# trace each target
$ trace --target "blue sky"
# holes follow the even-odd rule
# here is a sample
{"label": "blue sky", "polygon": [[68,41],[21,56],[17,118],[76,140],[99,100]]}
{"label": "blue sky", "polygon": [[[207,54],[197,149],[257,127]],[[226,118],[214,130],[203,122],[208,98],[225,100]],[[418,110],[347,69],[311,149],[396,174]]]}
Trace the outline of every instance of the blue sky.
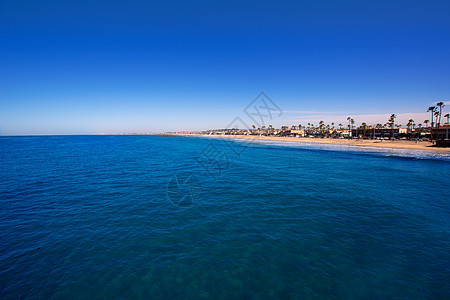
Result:
{"label": "blue sky", "polygon": [[243,109],[263,90],[285,111],[282,116],[272,121],[274,126],[288,125],[319,121],[345,123],[346,116],[352,116],[357,123],[384,123],[388,114],[397,112],[399,124],[412,117],[419,123],[428,117],[426,107],[439,100],[448,101],[450,93],[450,3],[445,1],[225,1],[104,1],[11,1],[0,1],[0,129],[2,134],[72,134],[146,132],[224,128],[234,117],[243,115]]}

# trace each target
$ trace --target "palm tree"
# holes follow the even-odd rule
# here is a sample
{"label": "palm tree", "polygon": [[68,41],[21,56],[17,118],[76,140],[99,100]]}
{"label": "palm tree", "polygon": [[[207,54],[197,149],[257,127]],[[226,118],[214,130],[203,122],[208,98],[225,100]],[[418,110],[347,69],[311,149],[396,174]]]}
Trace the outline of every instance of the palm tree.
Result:
{"label": "palm tree", "polygon": [[412,133],[415,128],[415,121],[412,119],[410,119],[407,124],[408,129],[411,131],[412,136],[414,136],[414,134]]}
{"label": "palm tree", "polygon": [[428,123],[431,121],[427,120],[424,120],[424,122],[426,126],[427,129],[428,127]]}
{"label": "palm tree", "polygon": [[434,122],[433,123],[434,117],[434,112],[436,111],[436,107],[434,106],[430,106],[427,111],[427,112],[431,112],[431,128],[433,128]]}
{"label": "palm tree", "polygon": [[395,118],[398,117],[394,114],[392,114],[389,119],[387,123],[390,126],[391,130],[391,139],[393,139],[393,131],[395,124]]}
{"label": "palm tree", "polygon": [[439,127],[441,122],[442,108],[445,106],[443,102],[441,102],[443,101],[439,102],[436,104],[439,108],[439,120],[438,125]]}
{"label": "palm tree", "polygon": [[410,131],[412,137],[414,137],[414,133],[413,132],[415,124],[413,119],[410,119],[408,122],[407,126]]}
{"label": "palm tree", "polygon": [[352,127],[351,125],[351,130],[353,130],[355,122],[354,119],[352,119],[350,120]]}
{"label": "palm tree", "polygon": [[366,133],[365,135],[366,131],[366,127],[367,125],[364,121],[361,125],[363,128],[363,137],[365,137]]}
{"label": "palm tree", "polygon": [[431,142],[433,141],[432,130],[432,129],[434,125],[434,121],[433,123],[434,118],[434,114],[436,110],[436,107],[434,106],[430,106],[427,111],[427,112],[431,112],[431,123],[430,136]]}
{"label": "palm tree", "polygon": [[440,120],[440,112],[439,111],[435,111],[434,115],[436,119],[436,126],[439,127],[440,125],[440,121],[439,122],[438,124],[438,117],[439,119]]}
{"label": "palm tree", "polygon": [[342,131],[343,124],[339,123],[338,125],[340,130]]}
{"label": "palm tree", "polygon": [[447,123],[446,132],[446,138],[448,141],[448,138],[449,124],[450,126],[449,121],[449,113],[447,113],[444,117],[448,118],[447,119],[447,121],[446,125]]}

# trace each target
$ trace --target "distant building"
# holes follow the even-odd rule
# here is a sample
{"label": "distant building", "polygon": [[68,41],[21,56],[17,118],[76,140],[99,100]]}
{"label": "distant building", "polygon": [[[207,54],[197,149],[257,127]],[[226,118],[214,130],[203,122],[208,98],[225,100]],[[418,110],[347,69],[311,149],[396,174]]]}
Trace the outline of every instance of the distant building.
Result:
{"label": "distant building", "polygon": [[305,131],[302,129],[292,129],[294,130],[290,130],[290,132],[292,135],[299,136],[303,136],[305,135]]}
{"label": "distant building", "polygon": [[400,136],[398,135],[404,133],[406,134],[406,129],[400,128],[376,128],[372,126],[366,126],[365,128],[361,127],[352,130],[352,136],[359,137],[373,138],[374,137],[390,137],[392,134],[395,138],[396,137]]}

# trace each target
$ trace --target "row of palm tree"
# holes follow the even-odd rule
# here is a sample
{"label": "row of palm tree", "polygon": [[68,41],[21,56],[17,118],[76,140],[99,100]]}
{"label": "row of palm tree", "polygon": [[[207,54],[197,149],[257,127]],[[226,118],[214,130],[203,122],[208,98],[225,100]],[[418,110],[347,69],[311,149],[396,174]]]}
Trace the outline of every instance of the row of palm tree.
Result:
{"label": "row of palm tree", "polygon": [[[351,132],[355,129],[355,121],[351,116],[347,117],[348,125],[344,126],[341,122],[336,127],[334,121],[330,124],[325,124],[325,122],[321,120],[317,126],[311,122],[304,126],[302,124],[282,127],[281,131],[294,130],[303,130],[308,133],[317,134],[321,136],[327,136],[331,133],[342,133],[345,129]],[[422,123],[417,124],[413,119],[409,119],[406,125],[409,133],[417,133],[431,130],[436,125],[438,128],[441,124],[442,111],[445,106],[444,102],[440,101],[434,106],[430,106],[427,111],[431,113],[431,122],[428,119],[423,121],[424,126],[423,128]],[[369,130],[374,130],[373,137],[375,134],[375,130],[380,130],[385,129],[390,131],[391,138],[394,138],[394,129],[402,127],[394,121],[396,120],[397,116],[396,114],[391,114],[387,122],[383,124],[379,123],[373,126],[369,126],[366,122],[361,123],[360,129],[362,129],[364,137]],[[276,133],[277,130],[271,125],[258,127],[252,125],[254,133],[261,134],[267,134],[271,135]],[[448,113],[442,117],[447,118],[447,124],[449,124],[449,115]],[[429,126],[430,122],[431,124],[431,129]]]}
{"label": "row of palm tree", "polygon": [[[436,104],[436,106],[430,106],[427,111],[427,112],[431,112],[431,126],[434,127],[434,118],[436,118],[436,123],[438,127],[440,126],[441,122],[442,110],[445,106],[444,102],[441,101]],[[449,114],[447,114],[443,116],[446,117],[447,117],[447,124],[448,122]]]}
{"label": "row of palm tree", "polygon": [[[441,102],[436,103],[436,106],[430,106],[427,111],[431,113],[431,126],[433,129],[435,122],[434,124],[434,120],[436,120],[436,127],[440,128],[441,123],[442,111],[443,107],[445,107],[445,106],[444,102],[440,101]],[[450,125],[449,122],[449,115],[447,112],[447,114],[443,116],[447,118],[447,125]],[[431,139],[433,139],[433,137],[431,134]]]}

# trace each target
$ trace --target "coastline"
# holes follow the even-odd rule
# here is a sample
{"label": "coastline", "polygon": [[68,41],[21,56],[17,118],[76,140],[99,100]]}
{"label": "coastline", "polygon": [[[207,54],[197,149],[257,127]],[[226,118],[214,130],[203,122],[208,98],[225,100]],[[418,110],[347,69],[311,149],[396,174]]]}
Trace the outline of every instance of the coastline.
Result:
{"label": "coastline", "polygon": [[450,148],[444,148],[434,147],[431,142],[427,142],[423,141],[419,142],[403,140],[357,140],[342,139],[320,138],[296,137],[278,137],[270,136],[226,135],[215,135],[195,134],[182,133],[178,134],[171,134],[170,136],[202,137],[217,138],[236,138],[241,139],[266,140],[284,142],[314,143],[324,144],[347,145],[361,147],[372,147],[396,149],[403,149],[418,150],[444,152],[450,152]]}

